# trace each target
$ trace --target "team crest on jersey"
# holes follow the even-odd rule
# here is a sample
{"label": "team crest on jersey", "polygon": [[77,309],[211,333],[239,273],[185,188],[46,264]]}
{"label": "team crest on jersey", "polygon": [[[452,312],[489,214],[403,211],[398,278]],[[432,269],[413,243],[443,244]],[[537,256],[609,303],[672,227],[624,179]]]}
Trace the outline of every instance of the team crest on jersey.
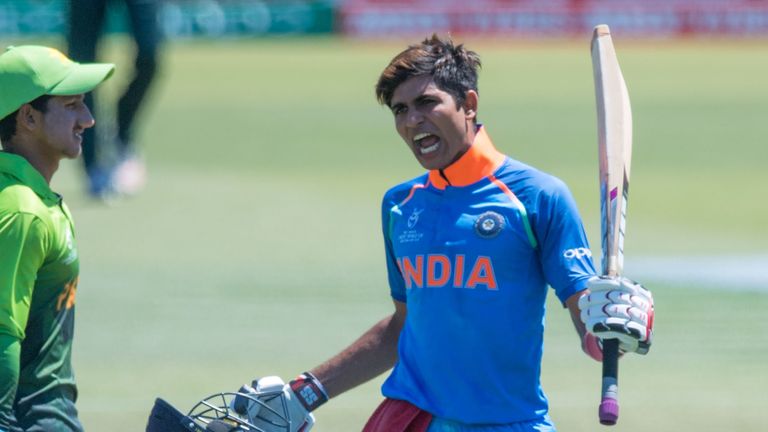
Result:
{"label": "team crest on jersey", "polygon": [[503,216],[498,213],[492,211],[488,211],[478,216],[474,226],[476,234],[481,237],[488,239],[496,237],[503,229],[505,224]]}

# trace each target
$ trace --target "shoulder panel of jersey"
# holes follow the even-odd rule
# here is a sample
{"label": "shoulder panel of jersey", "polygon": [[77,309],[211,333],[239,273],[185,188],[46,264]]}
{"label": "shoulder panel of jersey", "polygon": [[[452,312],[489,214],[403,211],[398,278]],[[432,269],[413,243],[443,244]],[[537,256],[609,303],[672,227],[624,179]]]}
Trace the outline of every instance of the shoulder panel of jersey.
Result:
{"label": "shoulder panel of jersey", "polygon": [[0,213],[6,214],[23,213],[31,214],[41,219],[49,227],[52,223],[48,206],[57,204],[58,196],[52,192],[40,174],[25,160],[17,155],[0,152]]}
{"label": "shoulder panel of jersey", "polygon": [[[530,234],[536,236],[536,222],[541,213],[541,206],[546,205],[547,200],[564,193],[569,193],[564,182],[556,177],[531,166],[511,158],[508,158],[504,165],[494,175],[490,177],[491,181],[507,193],[507,190],[518,200],[528,218],[530,225]],[[539,239],[534,239],[537,243]]]}
{"label": "shoulder panel of jersey", "polygon": [[589,245],[578,208],[568,187],[561,179],[513,159],[509,159],[505,165],[506,169],[498,171],[498,180],[508,186],[527,209],[532,231],[538,242],[548,283],[553,286],[562,303],[572,293],[583,289],[587,279],[596,273],[590,253],[577,259],[563,260],[561,256],[569,250],[584,249],[589,250]]}
{"label": "shoulder panel of jersey", "polygon": [[391,212],[399,212],[401,207],[411,199],[417,190],[425,188],[429,186],[428,172],[420,176],[405,182],[399,184],[391,188],[385,193],[382,204],[382,214],[384,223],[382,227],[386,236],[389,237],[391,230],[391,219],[389,216]]}
{"label": "shoulder panel of jersey", "polygon": [[3,176],[0,172],[0,214],[10,214],[23,213],[32,215],[40,219],[49,227],[52,223],[50,213],[44,201],[29,187],[23,184],[17,182],[5,182]]}

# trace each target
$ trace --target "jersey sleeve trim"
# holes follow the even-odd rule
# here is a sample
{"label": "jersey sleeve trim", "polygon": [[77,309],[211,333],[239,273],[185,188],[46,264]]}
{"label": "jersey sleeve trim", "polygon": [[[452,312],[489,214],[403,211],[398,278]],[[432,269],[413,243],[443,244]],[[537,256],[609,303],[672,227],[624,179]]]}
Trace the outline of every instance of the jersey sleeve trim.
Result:
{"label": "jersey sleeve trim", "polygon": [[407,203],[414,195],[416,190],[418,189],[425,188],[429,185],[429,181],[425,182],[427,183],[421,184],[414,184],[411,188],[409,192],[409,193],[404,200],[397,205],[397,207],[401,207]]}
{"label": "jersey sleeve trim", "polygon": [[586,276],[578,279],[571,284],[566,288],[556,293],[557,296],[561,303],[564,308],[567,307],[566,301],[573,295],[587,289],[587,285],[588,281],[591,277],[591,274]]}

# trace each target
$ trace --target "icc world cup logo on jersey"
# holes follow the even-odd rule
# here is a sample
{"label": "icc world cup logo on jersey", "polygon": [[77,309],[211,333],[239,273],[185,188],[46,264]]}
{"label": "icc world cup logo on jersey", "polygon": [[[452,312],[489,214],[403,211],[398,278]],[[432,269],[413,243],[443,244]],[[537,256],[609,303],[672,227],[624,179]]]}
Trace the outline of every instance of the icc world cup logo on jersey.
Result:
{"label": "icc world cup logo on jersey", "polygon": [[415,228],[419,221],[420,216],[426,209],[419,209],[415,208],[405,222],[407,228],[402,231],[397,237],[398,241],[401,243],[407,243],[416,242],[420,241],[423,237],[423,233],[415,229]]}
{"label": "icc world cup logo on jersey", "polygon": [[497,236],[504,228],[504,217],[498,213],[492,211],[488,211],[480,215],[475,222],[475,231],[478,236],[489,239]]}
{"label": "icc world cup logo on jersey", "polygon": [[424,209],[418,210],[420,209],[414,209],[412,213],[409,217],[407,221],[407,225],[409,229],[413,229],[418,222],[420,214],[424,211]]}

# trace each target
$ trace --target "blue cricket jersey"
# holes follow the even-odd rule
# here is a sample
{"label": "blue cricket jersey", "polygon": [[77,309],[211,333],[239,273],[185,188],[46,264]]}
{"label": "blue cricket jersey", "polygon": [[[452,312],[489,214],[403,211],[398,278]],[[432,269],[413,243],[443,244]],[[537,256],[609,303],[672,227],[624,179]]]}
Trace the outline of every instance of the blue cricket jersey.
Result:
{"label": "blue cricket jersey", "polygon": [[552,286],[561,302],[585,288],[586,282],[595,272],[582,222],[571,194],[562,181],[499,153],[493,145],[484,128],[480,127],[472,146],[461,158],[441,172],[435,170],[390,189],[383,198],[382,215],[389,282],[392,298],[407,304],[407,316],[399,341],[399,359],[381,390],[386,397],[408,401],[438,417],[471,424],[504,424],[545,418],[549,405],[540,385],[540,378],[547,285]]}

